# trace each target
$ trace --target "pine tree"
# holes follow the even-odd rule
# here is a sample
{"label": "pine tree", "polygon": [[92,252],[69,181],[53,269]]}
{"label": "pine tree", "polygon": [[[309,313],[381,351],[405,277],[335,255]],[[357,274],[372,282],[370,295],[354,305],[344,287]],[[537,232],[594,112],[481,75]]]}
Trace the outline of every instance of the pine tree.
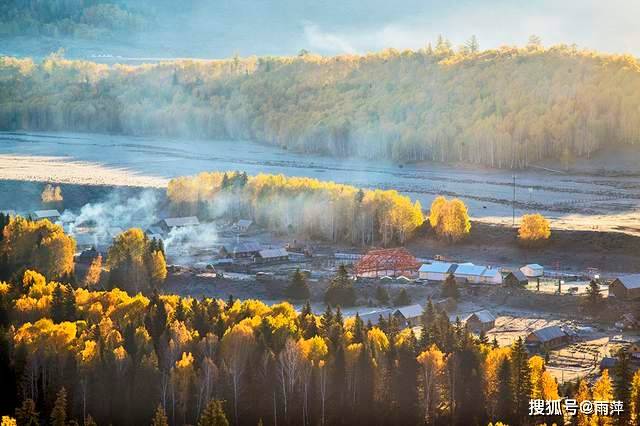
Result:
{"label": "pine tree", "polygon": [[229,423],[225,414],[222,406],[222,402],[218,400],[211,400],[207,405],[202,413],[198,422],[198,426],[228,426]]}
{"label": "pine tree", "polygon": [[298,267],[292,276],[290,284],[286,290],[286,295],[290,298],[296,300],[300,300],[309,299],[310,295],[310,290],[304,274],[303,275]]}
{"label": "pine tree", "polygon": [[67,395],[66,390],[63,386],[57,394],[57,396],[50,416],[51,424],[53,426],[65,426],[67,417]]}
{"label": "pine tree", "polygon": [[[631,407],[631,398],[633,373],[631,369],[631,358],[629,352],[623,348],[619,350],[617,355],[618,361],[615,367],[615,380],[614,393],[616,400],[623,401],[623,407]],[[628,408],[623,410],[619,417],[620,424],[625,424],[629,421],[630,415],[630,411]]]}
{"label": "pine tree", "polygon": [[376,289],[375,297],[379,304],[384,306],[388,305],[389,301],[389,295],[386,289],[382,286],[377,286]]}
{"label": "pine tree", "polygon": [[61,284],[56,284],[54,289],[52,293],[51,310],[51,316],[52,320],[56,323],[60,323],[66,319],[65,304],[65,293]]}
{"label": "pine tree", "polygon": [[152,426],[169,426],[168,419],[166,415],[165,411],[161,405],[158,405],[156,411],[152,420]]}
{"label": "pine tree", "polygon": [[523,340],[519,337],[513,345],[511,358],[512,362],[512,371],[513,375],[512,382],[513,386],[514,417],[519,421],[527,414],[528,400],[529,402],[531,391],[531,373],[528,359],[528,355]]}
{"label": "pine tree", "polygon": [[69,321],[75,321],[77,318],[77,311],[75,295],[74,289],[71,285],[67,285],[64,292],[64,320]]}
{"label": "pine tree", "polygon": [[39,426],[39,414],[36,410],[36,406],[35,402],[31,399],[25,399],[20,407],[16,409],[15,413],[17,422],[20,426]]}
{"label": "pine tree", "polygon": [[506,356],[500,365],[498,372],[498,380],[497,403],[496,410],[497,420],[504,422],[506,424],[511,424],[512,416],[514,409],[514,399],[512,383],[512,377],[513,373],[510,359]]}
{"label": "pine tree", "polygon": [[406,306],[410,304],[411,304],[411,300],[407,292],[403,287],[395,298],[394,301],[395,306]]}
{"label": "pine tree", "polygon": [[595,280],[591,280],[588,287],[586,292],[587,294],[585,303],[587,310],[593,314],[597,314],[601,311],[603,303],[603,298],[600,292],[599,283]]}
{"label": "pine tree", "polygon": [[459,297],[459,292],[456,280],[454,274],[449,274],[444,283],[442,289],[442,297],[449,297],[453,298],[457,300]]}

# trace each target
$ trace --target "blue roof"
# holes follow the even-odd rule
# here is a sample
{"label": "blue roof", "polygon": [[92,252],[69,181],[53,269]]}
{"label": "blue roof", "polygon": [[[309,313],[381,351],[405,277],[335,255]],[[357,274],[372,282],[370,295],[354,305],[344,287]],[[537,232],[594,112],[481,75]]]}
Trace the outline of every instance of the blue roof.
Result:
{"label": "blue roof", "polygon": [[444,262],[434,262],[430,264],[424,264],[420,267],[419,272],[432,273],[451,273],[456,270],[457,265],[452,263]]}
{"label": "blue roof", "polygon": [[460,264],[456,270],[456,275],[466,275],[481,276],[487,267],[478,265],[468,264]]}

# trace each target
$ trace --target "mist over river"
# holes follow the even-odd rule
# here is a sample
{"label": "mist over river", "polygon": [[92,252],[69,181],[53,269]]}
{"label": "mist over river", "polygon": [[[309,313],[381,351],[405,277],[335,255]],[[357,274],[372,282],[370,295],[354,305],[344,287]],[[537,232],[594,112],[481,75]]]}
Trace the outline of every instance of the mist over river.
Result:
{"label": "mist over river", "polygon": [[[513,171],[458,167],[436,164],[397,164],[386,162],[336,158],[294,153],[271,146],[242,141],[179,140],[88,134],[0,132],[0,179],[50,181],[67,183],[163,187],[171,177],[196,174],[203,171],[224,170],[242,170],[250,174],[265,173],[305,176],[368,188],[396,189],[420,201],[426,210],[436,195],[457,196],[465,201],[473,218],[489,222],[511,223],[514,191]],[[552,219],[552,227],[561,228],[612,230],[640,234],[640,176],[608,177],[565,174],[542,170],[517,171],[515,180],[516,220],[524,213],[541,212]],[[0,200],[0,209],[12,209],[5,200]]]}

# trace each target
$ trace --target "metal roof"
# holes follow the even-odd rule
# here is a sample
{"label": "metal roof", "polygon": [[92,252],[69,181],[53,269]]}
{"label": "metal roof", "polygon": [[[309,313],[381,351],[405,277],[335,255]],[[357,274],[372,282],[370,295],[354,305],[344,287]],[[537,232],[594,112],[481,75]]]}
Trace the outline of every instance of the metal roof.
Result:
{"label": "metal roof", "polygon": [[631,274],[633,275],[629,275],[618,277],[617,276],[617,280],[621,282],[625,288],[630,289],[635,289],[640,288],[640,274]]}
{"label": "metal roof", "polygon": [[31,216],[34,218],[39,219],[49,218],[54,217],[60,217],[60,213],[56,210],[54,209],[52,210],[40,210],[32,212]]}
{"label": "metal roof", "polygon": [[193,216],[188,217],[166,218],[163,220],[167,227],[171,227],[194,226],[199,225],[199,221],[197,217]]}
{"label": "metal roof", "polygon": [[419,272],[432,273],[451,273],[456,270],[457,265],[452,263],[444,262],[434,262],[430,264],[424,264],[419,268]]}
{"label": "metal roof", "polygon": [[372,312],[364,314],[359,314],[359,315],[361,319],[365,324],[369,321],[374,325],[378,325],[380,315],[381,315],[385,318],[394,312],[390,309],[384,309],[386,310]]}
{"label": "metal roof", "polygon": [[478,265],[470,264],[459,264],[455,272],[456,275],[479,276],[483,274],[486,268],[486,267]]}
{"label": "metal roof", "polygon": [[472,318],[473,317],[477,318],[481,323],[487,323],[494,322],[496,318],[495,317],[490,311],[486,310],[481,310],[472,313],[465,318],[464,320],[465,322]]}
{"label": "metal roof", "polygon": [[524,281],[528,281],[527,277],[526,277],[522,271],[518,269],[513,269],[515,270],[510,270],[509,273],[514,275],[515,278],[520,282]]}
{"label": "metal roof", "polygon": [[499,270],[495,268],[487,268],[483,271],[482,276],[485,277],[494,277],[501,274]]}
{"label": "metal roof", "polygon": [[568,336],[563,329],[556,325],[554,326],[550,326],[539,329],[532,332],[541,342],[546,342],[558,338]]}
{"label": "metal roof", "polygon": [[402,307],[397,308],[395,312],[393,313],[398,313],[398,312],[403,315],[405,319],[408,319],[418,317],[422,315],[423,310],[422,306],[418,304],[413,304],[415,305],[410,305]]}
{"label": "metal roof", "polygon": [[288,257],[289,253],[283,248],[277,248],[275,249],[267,249],[259,251],[259,256],[262,258],[269,258]]}
{"label": "metal roof", "polygon": [[262,246],[256,242],[243,242],[245,243],[240,243],[233,245],[225,245],[224,248],[227,253],[242,253],[259,252],[262,250]]}
{"label": "metal roof", "polygon": [[252,225],[253,223],[253,221],[251,220],[245,219],[241,219],[237,221],[237,225],[241,227],[248,227]]}
{"label": "metal roof", "polygon": [[532,269],[542,270],[544,269],[543,266],[542,266],[538,264],[528,264],[523,267],[526,267]]}

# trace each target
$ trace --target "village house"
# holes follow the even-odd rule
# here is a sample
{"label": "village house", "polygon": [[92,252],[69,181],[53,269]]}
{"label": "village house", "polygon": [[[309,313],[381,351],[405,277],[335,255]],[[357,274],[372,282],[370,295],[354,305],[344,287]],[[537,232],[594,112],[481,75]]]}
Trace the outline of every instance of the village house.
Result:
{"label": "village house", "polygon": [[390,309],[384,309],[386,310],[377,311],[364,314],[359,314],[361,319],[366,326],[369,321],[374,326],[379,324],[380,317],[386,319],[394,312]]}
{"label": "village house", "polygon": [[556,325],[552,326],[549,326],[535,330],[526,336],[526,343],[537,347],[544,346],[548,348],[553,348],[568,342],[570,336],[560,327]]}
{"label": "village house", "polygon": [[459,264],[454,273],[454,275],[459,282],[464,282],[474,284],[479,284],[483,282],[482,275],[486,268],[483,266],[475,265],[471,263],[466,263],[462,264]]}
{"label": "village house", "polygon": [[272,249],[268,249],[260,250],[257,255],[254,259],[257,263],[271,263],[289,261],[289,253],[283,248],[274,248]]}
{"label": "village house", "polygon": [[445,262],[435,262],[428,264],[423,264],[419,269],[419,277],[421,280],[434,281],[444,281],[450,274],[454,273],[458,265],[456,264]]}
{"label": "village house", "polygon": [[609,286],[609,297],[614,296],[619,299],[626,300],[640,298],[640,274],[635,274],[631,275],[628,275],[616,278]]}
{"label": "village house", "polygon": [[36,221],[46,219],[54,223],[60,220],[61,215],[57,210],[53,209],[51,210],[40,210],[34,211],[29,214],[29,220]]}
{"label": "village house", "polygon": [[255,242],[243,242],[245,243],[240,243],[225,245],[220,249],[219,253],[220,257],[224,258],[243,259],[251,259],[259,255],[259,253],[262,249],[262,247],[259,243]]}
{"label": "village house", "polygon": [[498,285],[503,283],[503,279],[502,274],[499,269],[487,267],[483,272],[481,276],[481,283],[486,284],[491,284]]}
{"label": "village house", "polygon": [[524,286],[528,285],[528,280],[522,271],[518,269],[514,269],[506,273],[503,280],[504,284],[511,287]]}
{"label": "village house", "polygon": [[401,325],[406,327],[408,326],[412,327],[420,324],[423,310],[422,306],[418,304],[409,305],[397,308],[393,314],[399,321]]}
{"label": "village house", "polygon": [[232,225],[232,230],[238,232],[247,232],[253,229],[255,223],[251,220],[245,219],[241,219]]}
{"label": "village house", "polygon": [[481,310],[472,313],[465,318],[464,321],[468,328],[475,333],[486,332],[494,328],[496,318],[490,311],[486,310]]}
{"label": "village house", "polygon": [[542,277],[544,273],[544,269],[541,265],[537,264],[528,264],[520,268],[520,271],[528,278],[533,278]]}
{"label": "village house", "polygon": [[166,218],[158,222],[157,226],[159,226],[163,231],[168,233],[174,229],[194,226],[198,226],[200,224],[198,218],[194,216],[189,216],[187,217]]}

